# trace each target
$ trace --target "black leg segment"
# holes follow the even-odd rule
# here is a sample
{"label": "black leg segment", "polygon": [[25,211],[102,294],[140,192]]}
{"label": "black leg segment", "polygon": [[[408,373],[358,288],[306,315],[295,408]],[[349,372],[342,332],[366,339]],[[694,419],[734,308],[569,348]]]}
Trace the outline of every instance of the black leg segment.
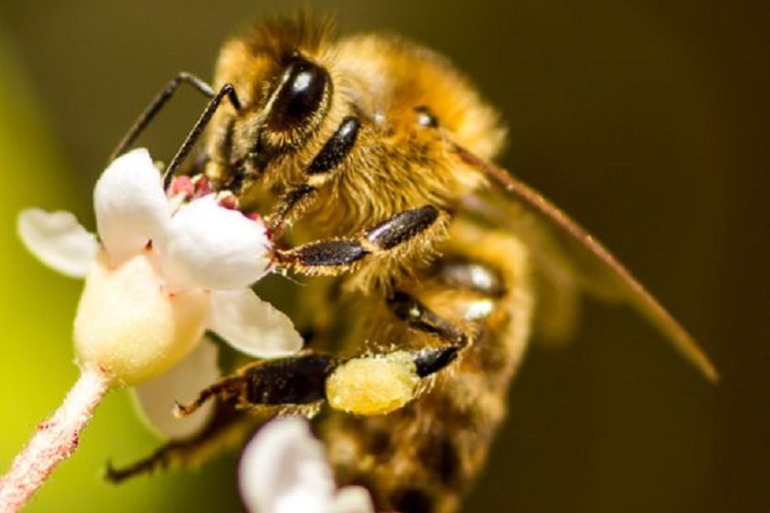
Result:
{"label": "black leg segment", "polygon": [[317,241],[288,250],[276,251],[278,263],[301,271],[306,270],[309,274],[323,272],[322,268],[329,268],[333,273],[335,267],[344,269],[349,265],[359,261],[371,254],[382,253],[393,249],[417,236],[432,226],[439,218],[440,213],[437,207],[429,205],[401,212],[364,233],[359,239],[339,238]]}
{"label": "black leg segment", "polygon": [[236,375],[227,377],[200,392],[198,396],[192,403],[185,405],[177,404],[176,414],[180,416],[189,416],[208,401],[216,397],[226,401],[234,399],[239,406],[258,405],[297,405],[313,403],[325,399],[325,380],[337,365],[334,357],[310,353],[305,353],[298,356],[257,361],[243,369]]}
{"label": "black leg segment", "polygon": [[411,328],[436,335],[441,339],[459,347],[466,346],[467,338],[464,332],[454,325],[435,313],[413,297],[403,292],[395,292],[388,300],[388,304],[397,318],[407,323]]}
{"label": "black leg segment", "polygon": [[346,239],[335,239],[337,240],[322,241],[302,246],[293,251],[292,255],[296,262],[305,267],[331,267],[347,265],[360,260],[371,253],[363,247],[359,241]]}
{"label": "black leg segment", "polygon": [[293,187],[283,196],[282,200],[274,211],[268,218],[268,225],[271,232],[277,237],[279,237],[289,216],[293,211],[302,210],[304,205],[310,202],[317,191],[316,187],[307,183],[303,183]]}
{"label": "black leg segment", "polygon": [[405,211],[396,215],[372,229],[366,233],[366,239],[380,250],[385,251],[389,250],[414,237],[424,231],[435,223],[439,216],[439,209],[431,205],[427,205],[419,208]]}
{"label": "black leg segment", "polygon": [[461,348],[457,346],[449,346],[447,347],[426,349],[413,353],[412,358],[416,366],[418,377],[423,378],[435,373],[445,368],[456,359]]}
{"label": "black leg segment", "polygon": [[345,158],[350,152],[355,144],[361,124],[357,117],[347,117],[342,122],[338,129],[326,143],[307,168],[305,172],[310,175],[315,175],[328,172],[336,168]]}
{"label": "black leg segment", "polygon": [[354,148],[361,125],[360,120],[356,117],[350,116],[343,119],[339,127],[305,169],[305,182],[292,187],[270,217],[271,221],[270,225],[273,232],[279,233],[283,225],[292,215],[296,216],[302,212],[311,199],[314,192],[326,182]]}
{"label": "black leg segment", "polygon": [[245,399],[251,404],[279,405],[284,404],[308,404],[325,399],[325,382],[327,377],[337,365],[334,359],[328,355],[307,354],[298,357],[286,358],[265,361],[248,369],[244,376],[249,382]]}

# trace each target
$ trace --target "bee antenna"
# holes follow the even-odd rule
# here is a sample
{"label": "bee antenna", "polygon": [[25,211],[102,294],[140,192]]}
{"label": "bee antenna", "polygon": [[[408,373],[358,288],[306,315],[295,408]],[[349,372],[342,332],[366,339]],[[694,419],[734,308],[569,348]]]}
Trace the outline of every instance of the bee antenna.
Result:
{"label": "bee antenna", "polygon": [[150,103],[135,121],[131,127],[118,144],[109,157],[108,163],[127,151],[133,144],[136,140],[173,96],[176,92],[181,84],[185,83],[190,85],[196,90],[208,98],[212,98],[215,94],[211,86],[199,78],[189,73],[181,72],[166,85],[153,99]]}
{"label": "bee antenna", "polygon": [[164,174],[163,179],[164,189],[168,189],[175,173],[189,155],[198,140],[209,124],[214,114],[220,106],[224,98],[228,97],[233,107],[238,111],[242,108],[241,103],[232,84],[226,84],[215,94],[206,107],[198,120],[177,152]]}

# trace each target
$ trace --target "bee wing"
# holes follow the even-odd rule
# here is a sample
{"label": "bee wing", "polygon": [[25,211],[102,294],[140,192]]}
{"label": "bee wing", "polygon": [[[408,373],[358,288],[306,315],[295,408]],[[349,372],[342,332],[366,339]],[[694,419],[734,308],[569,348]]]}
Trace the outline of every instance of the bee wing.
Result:
{"label": "bee wing", "polygon": [[500,201],[483,201],[476,196],[466,199],[466,208],[491,218],[511,228],[531,249],[539,267],[548,277],[539,283],[551,282],[544,290],[553,297],[557,288],[564,292],[561,319],[557,318],[557,330],[567,331],[576,316],[577,292],[584,291],[607,301],[616,301],[628,304],[650,323],[711,381],[715,382],[719,379],[717,370],[693,338],[622,264],[599,242],[577,223],[542,195],[501,168],[478,157],[461,147],[454,145],[453,148],[462,161],[481,172],[493,183],[499,186],[491,194],[504,194],[506,198]]}

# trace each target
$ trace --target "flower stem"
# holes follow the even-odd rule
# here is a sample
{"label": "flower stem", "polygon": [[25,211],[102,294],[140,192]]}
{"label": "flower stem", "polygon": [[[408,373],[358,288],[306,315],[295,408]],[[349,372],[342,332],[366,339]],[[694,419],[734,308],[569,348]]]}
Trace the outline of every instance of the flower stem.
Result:
{"label": "flower stem", "polygon": [[70,457],[78,446],[80,434],[91,418],[96,407],[101,401],[109,389],[109,378],[99,371],[83,369],[79,378],[51,419],[38,425],[35,433],[25,448],[16,458],[7,474],[0,479],[0,513],[14,513],[20,510],[41,486],[57,465]]}

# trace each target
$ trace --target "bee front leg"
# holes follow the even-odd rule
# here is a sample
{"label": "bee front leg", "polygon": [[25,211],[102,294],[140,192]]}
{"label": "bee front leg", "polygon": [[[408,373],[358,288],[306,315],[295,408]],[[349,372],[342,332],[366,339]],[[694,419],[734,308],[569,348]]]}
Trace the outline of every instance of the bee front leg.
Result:
{"label": "bee front leg", "polygon": [[354,116],[350,116],[343,119],[338,128],[304,170],[304,182],[290,188],[277,208],[269,217],[270,221],[269,225],[273,233],[279,233],[285,224],[298,217],[312,200],[318,190],[324,186],[334,175],[336,171],[355,145],[361,125],[360,120]]}
{"label": "bee front leg", "polygon": [[335,275],[348,270],[350,266],[359,262],[371,255],[379,255],[393,250],[427,231],[441,219],[441,211],[432,204],[401,212],[368,230],[362,235],[356,238],[336,238],[317,241],[287,250],[280,250],[275,253],[279,267],[289,268],[303,274],[316,275]]}

